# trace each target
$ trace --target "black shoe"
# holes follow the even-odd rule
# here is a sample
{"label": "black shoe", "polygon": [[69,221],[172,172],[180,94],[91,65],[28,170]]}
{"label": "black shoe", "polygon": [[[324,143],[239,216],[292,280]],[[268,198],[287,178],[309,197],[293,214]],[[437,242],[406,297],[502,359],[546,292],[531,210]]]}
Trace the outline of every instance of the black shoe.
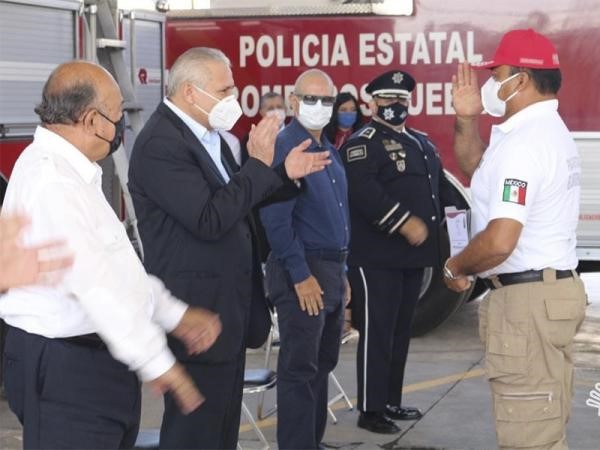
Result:
{"label": "black shoe", "polygon": [[390,418],[396,420],[417,420],[421,419],[423,415],[419,409],[412,407],[406,407],[387,405],[386,407],[385,414]]}
{"label": "black shoe", "polygon": [[358,427],[365,429],[374,433],[385,434],[396,434],[402,430],[382,412],[360,412],[359,418],[357,423]]}

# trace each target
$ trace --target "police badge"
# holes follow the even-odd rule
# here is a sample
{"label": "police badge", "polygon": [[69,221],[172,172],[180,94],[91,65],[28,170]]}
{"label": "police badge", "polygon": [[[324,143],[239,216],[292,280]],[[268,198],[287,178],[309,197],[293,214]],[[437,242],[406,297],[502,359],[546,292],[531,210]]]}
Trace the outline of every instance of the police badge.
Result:
{"label": "police badge", "polygon": [[404,172],[406,169],[406,161],[403,159],[399,160],[397,160],[396,163],[397,170],[400,172]]}

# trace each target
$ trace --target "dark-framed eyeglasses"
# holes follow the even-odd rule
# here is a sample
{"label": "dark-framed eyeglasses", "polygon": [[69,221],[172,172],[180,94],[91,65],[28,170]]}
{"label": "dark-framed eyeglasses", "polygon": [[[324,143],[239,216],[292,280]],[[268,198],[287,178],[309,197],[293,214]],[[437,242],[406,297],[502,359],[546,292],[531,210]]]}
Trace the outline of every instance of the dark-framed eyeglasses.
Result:
{"label": "dark-framed eyeglasses", "polygon": [[308,105],[315,105],[320,99],[322,106],[332,106],[335,102],[336,96],[327,96],[309,95],[305,95],[296,93],[295,95],[304,103]]}

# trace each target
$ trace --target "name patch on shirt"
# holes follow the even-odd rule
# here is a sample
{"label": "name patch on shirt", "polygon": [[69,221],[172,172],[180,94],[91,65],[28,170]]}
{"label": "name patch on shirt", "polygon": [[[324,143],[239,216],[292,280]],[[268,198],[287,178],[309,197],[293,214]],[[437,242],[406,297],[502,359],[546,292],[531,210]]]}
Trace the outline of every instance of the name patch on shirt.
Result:
{"label": "name patch on shirt", "polygon": [[503,192],[502,199],[505,202],[509,202],[518,204],[525,205],[526,194],[527,190],[527,182],[521,180],[515,179],[505,179]]}
{"label": "name patch on shirt", "polygon": [[352,147],[347,150],[347,161],[350,162],[363,159],[366,159],[367,154],[367,150],[365,145],[361,145],[361,146]]}

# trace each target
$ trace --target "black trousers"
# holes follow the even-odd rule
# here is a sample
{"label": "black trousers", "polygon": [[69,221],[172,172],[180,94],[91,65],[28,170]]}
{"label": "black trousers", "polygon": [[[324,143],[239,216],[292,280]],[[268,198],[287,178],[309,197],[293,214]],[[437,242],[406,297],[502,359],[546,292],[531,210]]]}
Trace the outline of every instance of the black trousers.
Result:
{"label": "black trousers", "polygon": [[375,269],[360,267],[350,267],[348,273],[352,291],[352,317],[353,325],[360,333],[357,351],[357,373],[358,407],[359,411],[379,412],[384,411],[386,405],[402,405],[402,390],[413,316],[419,293],[423,275],[423,269]]}
{"label": "black trousers", "polygon": [[91,348],[57,339],[50,339],[11,327],[7,334],[4,355],[5,390],[10,409],[16,414],[23,426],[23,448],[28,449],[115,449],[132,448],[137,436],[140,422],[141,400],[140,384],[136,375],[123,364],[114,359],[106,349]]}
{"label": "black trousers", "polygon": [[172,396],[168,394],[164,396],[165,406],[160,435],[160,448],[165,449],[235,449],[237,444],[239,432],[245,360],[245,352],[241,351],[236,359],[230,362],[219,364],[204,364],[186,363],[184,366],[205,398],[205,402],[196,410],[188,415],[183,415]]}
{"label": "black trousers", "polygon": [[280,449],[318,449],[325,431],[327,419],[328,385],[328,376],[337,364],[343,324],[345,266],[343,262],[307,257],[308,266],[324,291],[323,300],[325,308],[316,316],[311,316],[301,310],[293,285],[288,275],[279,262],[270,257],[267,262],[267,285],[270,297],[277,310],[280,338],[280,349],[278,359],[277,403],[278,409],[277,440]]}

